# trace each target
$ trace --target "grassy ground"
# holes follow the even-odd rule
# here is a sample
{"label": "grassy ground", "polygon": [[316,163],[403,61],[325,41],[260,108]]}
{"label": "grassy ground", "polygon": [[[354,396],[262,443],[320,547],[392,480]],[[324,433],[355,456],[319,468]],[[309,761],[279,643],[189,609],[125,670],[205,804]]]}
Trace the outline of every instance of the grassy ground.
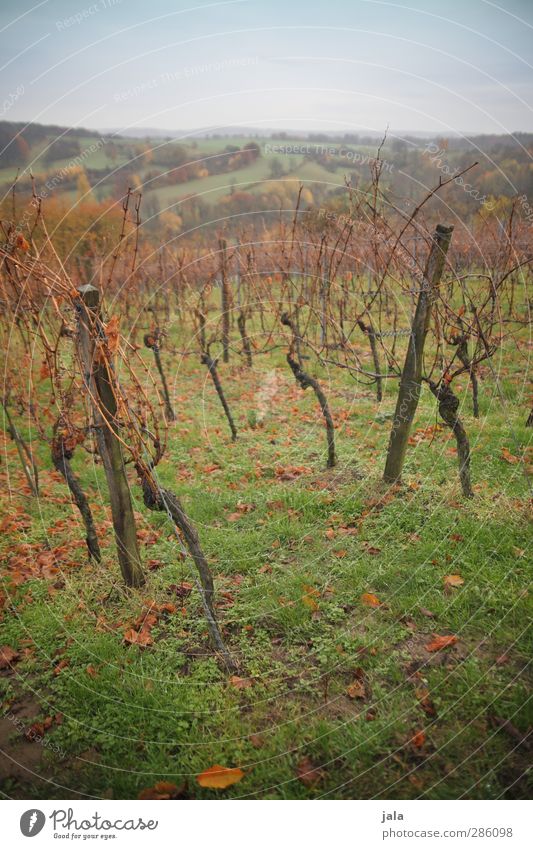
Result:
{"label": "grassy ground", "polygon": [[[106,555],[100,567],[87,564],[79,520],[41,445],[42,499],[28,499],[12,443],[6,442],[2,480],[4,605],[1,642],[19,653],[2,674],[2,748],[7,752],[1,789],[5,795],[25,798],[83,796],[133,798],[159,780],[182,784],[190,797],[329,798],[521,798],[527,796],[528,666],[528,508],[529,492],[526,411],[519,365],[500,374],[499,392],[487,366],[483,368],[481,419],[473,420],[466,380],[462,387],[464,421],[472,439],[475,500],[465,503],[458,487],[454,444],[446,430],[436,428],[434,399],[423,394],[402,488],[389,492],[380,481],[397,385],[391,385],[379,406],[372,393],[337,374],[322,374],[337,424],[339,468],[325,471],[325,436],[313,396],[296,388],[282,357],[259,358],[253,373],[238,366],[237,357],[220,371],[239,427],[239,441],[232,445],[212,386],[195,357],[174,366],[166,353],[177,419],[171,430],[169,452],[160,469],[161,480],[178,491],[195,522],[216,577],[219,613],[224,635],[241,668],[237,680],[222,672],[210,650],[197,594],[182,586],[192,578],[189,563],[180,559],[172,532],[162,516],[146,512],[134,486],[143,556],[150,568],[145,589],[126,593],[120,585],[101,473],[81,454],[73,462],[90,495]],[[200,788],[195,775],[215,764],[243,769],[244,779],[223,792]],[[153,603],[177,607],[160,613],[146,648],[125,644],[124,635]],[[26,741],[21,733],[44,721],[46,745]],[[426,649],[436,635],[455,635],[458,642],[437,652]]]}

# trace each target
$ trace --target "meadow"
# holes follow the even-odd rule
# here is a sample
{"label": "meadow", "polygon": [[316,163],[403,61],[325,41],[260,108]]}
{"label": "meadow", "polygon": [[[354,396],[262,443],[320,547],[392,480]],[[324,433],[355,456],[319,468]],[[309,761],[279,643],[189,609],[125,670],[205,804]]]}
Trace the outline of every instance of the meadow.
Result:
{"label": "meadow", "polygon": [[[196,527],[215,578],[217,614],[225,641],[240,667],[230,676],[212,652],[188,557],[181,557],[169,519],[145,509],[139,488],[130,477],[147,583],[141,590],[126,589],[120,580],[102,469],[92,456],[77,451],[72,463],[90,499],[104,556],[99,564],[87,560],[83,527],[60,475],[51,468],[47,446],[19,420],[40,467],[40,498],[31,497],[12,441],[6,433],[2,446],[2,670],[2,793],[11,798],[240,798],[282,799],[353,798],[443,799],[526,798],[528,794],[531,647],[529,626],[531,430],[527,427],[524,363],[511,343],[480,368],[480,418],[473,419],[468,377],[459,379],[460,412],[471,439],[474,499],[463,499],[458,481],[455,440],[437,417],[433,395],[425,387],[415,421],[401,484],[384,485],[382,474],[398,382],[385,380],[383,401],[340,370],[309,366],[326,389],[336,426],[338,466],[326,470],[323,420],[313,395],[297,387],[281,347],[255,359],[251,370],[234,354],[219,370],[239,434],[233,443],[212,384],[198,357],[179,355],[191,333],[180,316],[170,314],[162,357],[177,420],[169,425],[168,452],[158,474],[163,485],[176,489]],[[243,772],[226,790],[199,786],[197,776],[214,765]],[[353,342],[365,362],[369,356],[364,338]]]}

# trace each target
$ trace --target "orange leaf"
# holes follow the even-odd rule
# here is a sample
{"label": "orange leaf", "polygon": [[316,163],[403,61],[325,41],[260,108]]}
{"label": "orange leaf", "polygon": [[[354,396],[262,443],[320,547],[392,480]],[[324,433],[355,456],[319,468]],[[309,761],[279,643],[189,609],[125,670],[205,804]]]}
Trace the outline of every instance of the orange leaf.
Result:
{"label": "orange leaf", "polygon": [[414,734],[410,741],[412,745],[416,748],[422,748],[426,740],[426,736],[424,731],[420,730]]}
{"label": "orange leaf", "polygon": [[511,464],[518,464],[520,461],[520,459],[511,453],[507,448],[503,447],[501,450],[502,459]]}
{"label": "orange leaf", "polygon": [[366,606],[373,607],[377,607],[381,606],[381,602],[375,594],[371,593],[363,593],[360,598],[360,601]]}
{"label": "orange leaf", "polygon": [[464,585],[464,579],[460,575],[456,574],[446,575],[443,579],[445,586],[452,587],[458,587]]}
{"label": "orange leaf", "polygon": [[346,692],[350,699],[364,699],[366,696],[366,692],[364,684],[360,680],[356,680],[346,688]]}
{"label": "orange leaf", "polygon": [[457,643],[457,637],[454,635],[446,635],[442,636],[435,634],[433,640],[425,646],[426,650],[429,652],[434,652],[451,646]]}
{"label": "orange leaf", "polygon": [[202,787],[213,789],[224,789],[242,780],[245,774],[240,768],[228,768],[218,765],[214,765],[206,770],[197,777],[198,784]]}

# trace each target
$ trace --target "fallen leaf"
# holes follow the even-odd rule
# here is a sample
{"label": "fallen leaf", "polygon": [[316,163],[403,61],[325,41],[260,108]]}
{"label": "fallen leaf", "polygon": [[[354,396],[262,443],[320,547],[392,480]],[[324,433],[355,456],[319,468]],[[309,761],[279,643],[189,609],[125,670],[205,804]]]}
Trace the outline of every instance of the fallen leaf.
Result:
{"label": "fallen leaf", "polygon": [[167,592],[170,593],[175,594],[178,598],[182,599],[189,596],[193,589],[193,585],[185,581],[178,585],[174,584],[168,585]]}
{"label": "fallen leaf", "polygon": [[457,637],[454,635],[446,635],[442,636],[435,634],[434,639],[425,646],[426,650],[429,652],[434,652],[451,646],[457,643]]}
{"label": "fallen leaf", "polygon": [[151,571],[153,571],[163,567],[165,565],[161,560],[155,559],[151,559],[147,561],[147,568]]}
{"label": "fallen leaf", "polygon": [[10,668],[13,662],[19,658],[19,652],[18,652],[8,645],[4,645],[0,647],[0,669]]}
{"label": "fallen leaf", "polygon": [[518,464],[521,459],[512,454],[506,447],[501,449],[501,456],[504,460],[510,464]]}
{"label": "fallen leaf", "polygon": [[424,744],[426,740],[426,736],[424,731],[420,730],[414,734],[410,741],[411,744],[416,748],[421,749]]}
{"label": "fallen leaf", "polygon": [[62,659],[55,665],[54,670],[54,675],[57,676],[62,672],[62,670],[69,666],[69,661],[66,659]]}
{"label": "fallen leaf", "polygon": [[420,687],[415,690],[416,699],[417,698],[421,707],[428,717],[435,717],[437,713],[435,706],[430,697],[429,690],[425,687]]}
{"label": "fallen leaf", "polygon": [[249,678],[243,678],[236,675],[232,675],[229,680],[230,684],[236,689],[245,689],[253,686],[253,681]]}
{"label": "fallen leaf", "polygon": [[138,645],[141,647],[146,647],[153,644],[153,640],[147,630],[137,631],[133,628],[129,628],[124,635],[124,643],[132,645]]}
{"label": "fallen leaf", "polygon": [[315,598],[319,596],[319,591],[315,588],[311,586],[307,585],[304,588],[305,592],[302,598],[302,603],[313,611],[318,609],[318,604]]}
{"label": "fallen leaf", "polygon": [[346,688],[346,692],[350,699],[364,699],[366,696],[366,690],[362,681],[356,680]]}
{"label": "fallen leaf", "polygon": [[299,780],[308,787],[314,787],[323,777],[323,771],[315,766],[308,756],[304,756],[297,765],[296,772]]}
{"label": "fallen leaf", "polygon": [[184,795],[185,785],[184,783],[178,786],[172,783],[164,781],[160,781],[155,783],[153,787],[146,788],[140,791],[137,799],[144,800],[162,800],[177,799]]}
{"label": "fallen leaf", "polygon": [[371,593],[363,593],[360,598],[363,605],[371,607],[377,607],[381,606],[381,602],[375,594]]}
{"label": "fallen leaf", "polygon": [[229,768],[218,765],[214,765],[197,776],[198,784],[202,787],[213,789],[224,789],[242,780],[245,774],[240,768]]}
{"label": "fallen leaf", "polygon": [[453,574],[444,576],[443,580],[446,587],[461,587],[464,583],[464,579],[460,575],[456,574]]}

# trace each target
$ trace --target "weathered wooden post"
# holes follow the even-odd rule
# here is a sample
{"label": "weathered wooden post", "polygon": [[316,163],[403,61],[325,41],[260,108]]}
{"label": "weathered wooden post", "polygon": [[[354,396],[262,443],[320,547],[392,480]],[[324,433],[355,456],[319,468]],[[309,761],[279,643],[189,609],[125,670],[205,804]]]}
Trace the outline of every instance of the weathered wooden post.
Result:
{"label": "weathered wooden post", "polygon": [[89,395],[92,409],[98,449],[105,471],[109,493],[119,563],[125,583],[134,588],[145,584],[136,534],[136,526],[130,492],[125,469],[121,443],[118,434],[120,426],[117,417],[117,404],[105,362],[101,362],[95,357],[96,339],[102,332],[100,317],[100,294],[98,289],[89,284],[78,289],[80,296],[78,322],[78,351],[82,366],[84,383]]}
{"label": "weathered wooden post", "polygon": [[404,367],[402,373],[387,455],[384,476],[386,482],[400,481],[411,428],[420,398],[424,347],[430,321],[432,304],[443,272],[446,255],[450,244],[453,226],[437,225],[418,296]]}

